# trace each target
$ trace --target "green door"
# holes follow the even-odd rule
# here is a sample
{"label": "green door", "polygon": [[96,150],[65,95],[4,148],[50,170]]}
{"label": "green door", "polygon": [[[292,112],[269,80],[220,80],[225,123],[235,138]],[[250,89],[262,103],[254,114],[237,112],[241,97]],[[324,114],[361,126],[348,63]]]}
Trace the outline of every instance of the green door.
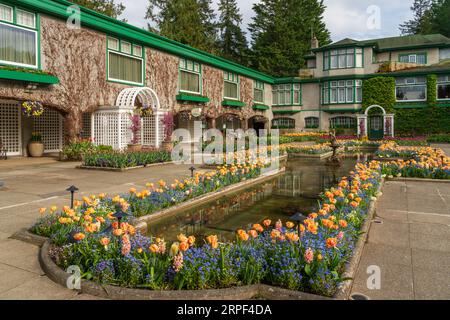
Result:
{"label": "green door", "polygon": [[374,140],[382,140],[384,137],[384,133],[383,116],[371,116],[369,119],[369,139]]}

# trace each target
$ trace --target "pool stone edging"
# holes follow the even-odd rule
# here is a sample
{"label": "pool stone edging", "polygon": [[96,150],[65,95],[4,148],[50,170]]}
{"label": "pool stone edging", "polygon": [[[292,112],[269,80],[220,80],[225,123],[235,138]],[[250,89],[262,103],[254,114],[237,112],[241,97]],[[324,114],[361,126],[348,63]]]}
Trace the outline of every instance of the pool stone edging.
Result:
{"label": "pool stone edging", "polygon": [[[356,273],[368,235],[369,230],[375,214],[377,199],[370,201],[367,217],[361,229],[362,234],[357,241],[352,257],[342,277],[350,279],[341,284],[334,296],[330,298],[318,295],[285,289],[268,285],[260,284],[222,289],[194,290],[162,290],[154,291],[143,289],[136,289],[98,284],[94,282],[82,279],[80,292],[108,299],[125,300],[246,300],[258,297],[274,300],[348,300],[350,295],[353,284],[353,279]],[[67,281],[71,275],[60,268],[56,264],[51,258],[49,254],[51,243],[48,238],[42,246],[39,253],[39,260],[41,267],[47,276],[53,281],[63,286],[67,286]],[[381,191],[384,184],[384,179],[382,179],[377,192]]]}

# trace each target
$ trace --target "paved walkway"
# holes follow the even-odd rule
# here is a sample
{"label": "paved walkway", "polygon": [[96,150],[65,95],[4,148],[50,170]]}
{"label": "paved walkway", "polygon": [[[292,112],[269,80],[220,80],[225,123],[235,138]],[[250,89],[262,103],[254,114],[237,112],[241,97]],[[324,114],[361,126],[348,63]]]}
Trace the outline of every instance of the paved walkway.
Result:
{"label": "paved walkway", "polygon": [[[383,190],[383,195],[378,203],[376,212],[377,218],[382,224],[372,223],[367,242],[365,246],[353,288],[352,293],[362,293],[373,299],[450,299],[450,183],[428,182],[412,182],[397,181],[386,183]],[[368,290],[367,285],[367,280],[370,275],[366,272],[369,266],[379,266],[381,271],[381,290]]]}
{"label": "paved walkway", "polygon": [[5,181],[5,187],[0,189],[0,299],[88,299],[95,298],[84,294],[80,295],[73,291],[64,288],[54,283],[45,276],[38,263],[38,247],[8,238],[18,231],[31,226],[39,216],[37,210],[41,207],[49,207],[54,204],[60,207],[69,203],[69,196],[65,189],[72,184],[76,185],[80,190],[78,198],[82,195],[104,192],[112,194],[128,191],[130,187],[143,188],[146,182],[156,182],[162,177],[169,181],[178,178],[186,177],[190,175],[187,165],[178,166],[174,165],[159,166],[119,173],[73,169],[78,163],[58,162],[52,158],[31,159],[11,159],[7,161],[0,161],[0,181]]}

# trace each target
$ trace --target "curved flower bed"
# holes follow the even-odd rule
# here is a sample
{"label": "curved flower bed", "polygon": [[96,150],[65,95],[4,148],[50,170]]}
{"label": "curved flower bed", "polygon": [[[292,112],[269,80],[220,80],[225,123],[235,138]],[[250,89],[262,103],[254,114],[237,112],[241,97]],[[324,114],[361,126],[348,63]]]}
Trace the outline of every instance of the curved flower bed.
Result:
{"label": "curved flower bed", "polygon": [[[198,289],[221,288],[262,283],[328,296],[332,296],[343,279],[346,264],[350,259],[362,225],[366,217],[370,201],[375,197],[381,180],[381,167],[377,161],[369,164],[358,164],[348,178],[343,177],[338,186],[325,191],[316,213],[312,213],[300,224],[266,221],[254,224],[250,229],[237,231],[236,241],[221,244],[217,236],[211,235],[203,239],[196,239],[192,236],[179,235],[176,243],[168,244],[164,240],[140,235],[128,222],[119,222],[114,215],[115,210],[123,210],[134,213],[137,207],[145,206],[152,193],[160,194],[159,199],[172,196],[167,190],[184,190],[189,184],[193,193],[195,184],[215,188],[217,175],[233,179],[240,173],[242,179],[252,169],[236,167],[234,176],[222,167],[222,172],[196,177],[196,181],[182,182],[169,187],[162,181],[157,189],[149,185],[149,189],[138,192],[131,190],[130,195],[108,198],[104,195],[87,197],[73,209],[65,207],[59,214],[56,207],[50,208],[51,213],[43,217],[32,230],[37,233],[50,236],[55,246],[51,254],[60,267],[65,268],[71,265],[79,265],[85,278],[102,283],[128,287],[146,288],[155,290],[166,289]],[[43,207],[41,214],[47,213]]]}
{"label": "curved flower bed", "polygon": [[407,147],[400,147],[390,144],[382,147],[380,148],[387,148],[399,154],[403,152],[410,152],[412,159],[404,161],[404,160],[393,161],[382,164],[382,170],[383,174],[391,178],[394,177],[420,178],[441,179],[450,179],[450,157],[446,156],[444,152],[440,149],[434,149],[430,147],[409,147],[409,151]]}
{"label": "curved flower bed", "polygon": [[376,153],[376,156],[380,158],[411,158],[415,156],[419,149],[418,147],[412,147],[400,146],[396,144],[398,143],[391,141],[393,142],[388,142],[381,145]]}
{"label": "curved flower bed", "polygon": [[83,165],[88,167],[111,168],[119,168],[121,169],[147,165],[151,164],[167,162],[171,161],[171,156],[170,152],[164,151],[152,151],[130,152],[106,151],[108,152],[95,152],[84,154]]}
{"label": "curved flower bed", "polygon": [[314,155],[318,155],[327,153],[332,151],[332,148],[331,148],[329,143],[319,144],[314,145],[310,146],[299,145],[295,143],[291,143],[289,144],[285,144],[280,146],[281,149],[286,151],[288,154],[295,153]]}

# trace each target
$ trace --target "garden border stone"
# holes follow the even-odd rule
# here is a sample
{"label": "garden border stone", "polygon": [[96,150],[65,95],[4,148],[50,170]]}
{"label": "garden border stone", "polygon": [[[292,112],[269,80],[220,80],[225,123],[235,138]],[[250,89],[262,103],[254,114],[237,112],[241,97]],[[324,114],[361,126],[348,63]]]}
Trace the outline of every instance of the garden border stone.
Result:
{"label": "garden border stone", "polygon": [[[302,292],[298,291],[294,291],[262,284],[221,289],[195,290],[160,290],[156,291],[152,290],[127,288],[108,285],[101,285],[94,282],[82,279],[79,292],[107,299],[122,300],[248,300],[256,297],[260,297],[273,300],[330,300],[330,298]],[[49,253],[51,246],[49,239],[42,245],[39,255],[39,260],[41,267],[49,279],[62,286],[67,287],[67,283],[71,275],[57,266],[50,256]]]}
{"label": "garden border stone", "polygon": [[320,154],[316,154],[298,153],[288,153],[288,157],[291,158],[301,158],[320,159],[325,159],[331,157],[333,154],[332,150],[328,152]]}
{"label": "garden border stone", "polygon": [[48,238],[34,234],[28,229],[24,228],[13,234],[13,235],[9,238],[21,241],[34,245],[41,247],[48,239]]}
{"label": "garden border stone", "polygon": [[141,169],[158,166],[162,166],[172,164],[175,162],[171,161],[169,162],[165,162],[149,164],[144,166],[140,166],[123,168],[100,167],[91,166],[79,165],[81,166],[76,166],[76,169],[93,170],[105,171],[116,172],[125,172],[130,170]]}
{"label": "garden border stone", "polygon": [[421,182],[446,183],[450,183],[450,179],[438,179],[420,178],[409,178],[399,177],[395,177],[393,178],[386,178],[387,181],[392,181],[417,182]]}

